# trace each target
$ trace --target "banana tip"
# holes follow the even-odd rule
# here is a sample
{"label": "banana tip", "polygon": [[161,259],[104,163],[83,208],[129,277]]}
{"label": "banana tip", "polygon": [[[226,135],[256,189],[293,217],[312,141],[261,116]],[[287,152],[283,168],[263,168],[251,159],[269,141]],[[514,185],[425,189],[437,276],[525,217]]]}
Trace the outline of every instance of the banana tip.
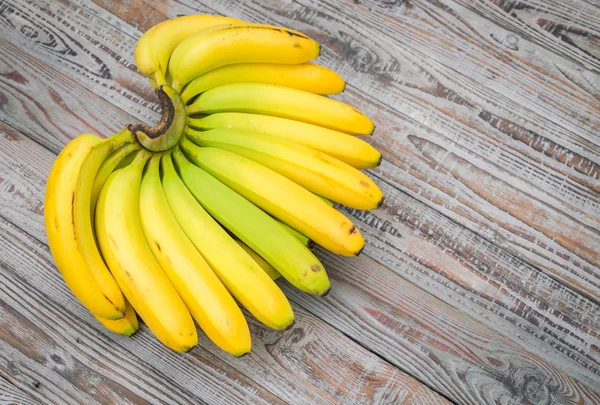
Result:
{"label": "banana tip", "polygon": [[386,197],[382,197],[380,201],[378,202],[377,207],[378,208],[379,208],[383,205],[385,198]]}
{"label": "banana tip", "polygon": [[331,287],[330,287],[320,295],[322,296],[320,297],[325,297],[330,293],[331,289]]}
{"label": "banana tip", "polygon": [[355,254],[355,256],[359,256],[362,252],[364,249],[364,244]]}
{"label": "banana tip", "polygon": [[308,249],[312,249],[311,250],[315,248],[315,242],[309,239],[307,243],[307,244]]}
{"label": "banana tip", "polygon": [[381,154],[377,162],[377,166],[380,166],[383,160],[383,158]]}
{"label": "banana tip", "polygon": [[293,320],[289,325],[285,327],[284,331],[286,331],[292,328],[295,324],[295,320]]}

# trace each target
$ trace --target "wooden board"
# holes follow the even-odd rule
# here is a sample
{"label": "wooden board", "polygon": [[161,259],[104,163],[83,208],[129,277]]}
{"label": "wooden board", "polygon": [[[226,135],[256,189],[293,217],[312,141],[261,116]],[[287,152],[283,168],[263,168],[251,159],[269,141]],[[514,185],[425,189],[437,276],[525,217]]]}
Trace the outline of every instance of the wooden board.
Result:
{"label": "wooden board", "polygon": [[32,399],[30,395],[16,387],[5,379],[0,377],[0,404],[5,405],[35,405],[39,403]]}
{"label": "wooden board", "polygon": [[[398,253],[389,251],[389,244],[397,245],[401,257],[406,257],[417,271],[406,274],[402,267],[395,270],[440,298],[517,342],[536,354],[547,356],[553,365],[590,384],[598,378],[598,337],[594,328],[598,307],[584,298],[572,294],[558,282],[511,256],[479,236],[458,227],[450,220],[410,198],[404,198],[395,203],[387,203],[384,210],[368,215],[361,221],[362,213],[350,212],[362,224],[361,229],[369,238],[367,254],[388,265],[398,262]],[[117,22],[101,9],[90,6],[83,11],[71,8],[59,9],[55,4],[54,13],[64,15],[68,13],[83,13],[100,26],[92,28],[98,32],[103,25],[106,32],[116,26],[125,30],[116,34],[121,38],[135,35],[135,30]],[[377,226],[391,227],[385,223],[395,224],[404,216],[418,217],[421,222],[412,221],[411,232],[419,232],[423,237],[412,239],[409,244],[399,243],[397,236],[381,231]],[[385,191],[393,195],[404,196],[394,190],[406,180],[399,167],[385,165],[386,169],[373,172],[383,184],[391,184]],[[410,149],[402,149],[397,154],[413,167],[421,158],[410,154]],[[92,90],[104,96],[105,88],[75,75],[74,80],[80,80]],[[385,143],[373,139],[385,151],[397,146],[396,137],[386,137]],[[439,258],[438,264],[427,268],[423,261],[429,254]],[[348,99],[355,104],[367,102],[366,98],[349,94]],[[463,263],[465,240],[472,240],[467,251],[471,260]],[[447,266],[446,256],[438,254],[441,250],[456,260],[456,266]],[[421,126],[419,134],[421,139],[431,139],[432,134]],[[395,112],[382,105],[381,119]],[[64,69],[63,63],[46,59],[58,69]],[[508,274],[504,280],[495,280],[495,274]],[[24,126],[19,129],[28,134],[36,131]],[[402,123],[401,119],[391,116],[389,122]],[[447,238],[447,229],[454,229],[448,241],[440,238]],[[537,285],[546,286],[544,290],[537,292]],[[395,165],[404,166],[402,162],[391,160]],[[570,305],[562,306],[565,296]],[[128,120],[119,118],[119,126]],[[440,230],[432,236],[427,234],[434,230]],[[423,167],[428,168],[430,164],[425,160]],[[424,252],[416,257],[414,251]],[[564,306],[564,313],[556,308]],[[129,42],[133,51],[134,40]],[[578,319],[571,321],[574,313]],[[491,238],[494,243],[502,240]],[[564,324],[565,317],[571,324]],[[106,117],[115,117],[112,112]],[[120,43],[123,48],[127,40]],[[118,129],[115,124],[112,133]],[[477,185],[477,179],[470,182]],[[565,327],[570,329],[565,335]],[[451,180],[445,177],[441,181]],[[524,275],[532,277],[523,279]],[[125,60],[126,54],[120,60]]]}
{"label": "wooden board", "polygon": [[[525,383],[531,376],[556,375],[547,386],[567,397],[573,398],[588,395],[587,390],[543,361],[521,350],[518,346],[445,305],[369,259],[336,259],[320,252],[334,280],[334,290],[327,300],[313,299],[286,289],[294,300],[372,351],[381,354],[394,365],[410,373],[448,397],[460,402],[479,403],[486,398],[505,398],[517,392],[524,396],[529,388]],[[55,155],[40,145],[12,130],[6,130],[1,156],[0,173],[7,173],[3,180],[3,189],[8,191],[0,205],[8,220],[43,242],[45,237],[42,218],[43,187]],[[45,76],[37,71],[45,69],[6,44],[0,47],[0,54],[12,59],[11,65],[18,66],[22,79],[37,90],[38,100],[51,99],[45,95],[54,92],[64,103],[57,105],[51,102],[45,103],[43,115],[51,122],[58,119],[77,100],[89,100],[80,108],[84,115],[68,119],[64,127],[85,125],[87,112],[94,106],[100,109],[107,108],[106,119],[96,124],[105,127],[110,126],[108,121],[118,115],[118,110],[92,94],[87,94],[77,85],[55,74]],[[385,224],[386,217],[366,217],[359,215],[361,229],[365,230],[372,244],[378,249],[378,237],[388,250],[390,245],[404,246],[404,251],[427,249],[431,256],[430,261],[423,266],[421,259],[399,261],[398,271],[404,275],[413,265],[425,272],[435,266],[434,255],[444,261],[444,256],[435,252],[448,247],[438,243],[444,240],[405,216],[405,226]],[[553,293],[575,321],[571,324],[580,329],[570,338],[586,336],[583,324],[594,330],[597,320],[581,298],[571,294],[555,282],[546,286],[546,293]],[[413,324],[427,312],[410,294],[421,297],[422,304],[437,309],[436,322],[443,322],[445,326],[420,335],[410,329],[389,331],[390,323],[380,319],[389,319],[398,323]],[[456,335],[485,337],[477,340],[479,346],[478,357],[487,359],[483,365],[464,354],[464,342],[451,350],[445,349],[454,345],[447,337]],[[488,246],[490,267],[497,259],[496,271],[510,274],[516,266],[497,256],[491,257],[492,246]],[[33,103],[17,102],[20,97],[8,98],[4,108],[14,111],[30,111],[37,108]],[[535,318],[531,312],[526,319],[516,322],[513,315],[507,315],[515,330],[531,328]],[[43,132],[44,124],[36,123],[18,126],[35,140],[38,127]],[[385,302],[364,291],[380,291],[387,284],[393,293]],[[393,189],[384,189],[394,207],[404,206],[409,197],[399,201]],[[551,323],[543,323],[536,332],[545,339],[552,339],[551,335],[543,332]],[[245,371],[261,369],[265,374],[274,372],[253,362]],[[476,265],[477,256],[470,259],[464,253],[457,259]],[[555,350],[552,354],[565,363],[569,358]],[[409,237],[410,243],[397,245],[396,239]],[[522,272],[501,284],[509,287]],[[464,379],[471,374],[480,376],[476,383]],[[365,274],[364,278],[351,281],[353,274]],[[504,305],[518,313],[507,298]],[[519,369],[519,379],[509,377]],[[231,360],[232,367],[241,367],[236,360]],[[393,303],[407,307],[401,312]],[[524,290],[519,295],[538,293]],[[465,272],[457,264],[454,271]],[[450,225],[437,218],[441,226]],[[578,372],[572,368],[566,368],[574,375]],[[480,314],[490,316],[489,312],[480,310]],[[531,282],[544,284],[539,278]],[[11,83],[0,81],[0,87]],[[430,237],[424,240],[414,234]],[[53,130],[58,140],[62,135]],[[473,285],[471,289],[478,291],[480,287]],[[565,316],[557,312],[554,317]],[[408,215],[396,212],[399,217]],[[69,294],[63,286],[63,294]],[[426,364],[426,368],[416,366]],[[406,314],[399,318],[398,313]]]}
{"label": "wooden board", "polygon": [[[284,332],[270,330],[251,319],[253,342],[252,354],[237,360],[214,346],[205,335],[201,335],[199,347],[187,354],[178,354],[161,345],[144,326],[132,339],[108,333],[73,297],[57,272],[45,242],[42,206],[45,179],[55,158],[53,153],[4,124],[0,124],[1,154],[6,158],[0,166],[1,193],[0,239],[0,376],[23,385],[34,384],[36,399],[52,403],[82,401],[87,404],[132,403],[240,403],[326,403],[333,399],[348,403],[397,401],[418,404],[445,404],[445,399],[299,307],[295,307],[296,323],[291,330]],[[29,228],[29,235],[19,228]]]}
{"label": "wooden board", "polygon": [[[335,8],[321,3],[296,4],[289,10],[280,2],[243,3],[223,2],[186,6],[168,2],[148,14],[143,3],[128,3],[122,7],[107,1],[103,6],[144,26],[156,23],[163,7],[167,17],[194,12],[228,13],[237,17],[290,25],[303,29],[325,44],[321,62],[341,72],[350,81],[349,91],[339,99],[356,104],[374,117],[378,125],[378,136],[369,141],[385,151],[384,157],[395,165],[400,176],[393,176],[393,185],[565,283],[598,301],[599,293],[597,245],[600,241],[598,230],[598,146],[591,135],[597,126],[598,102],[588,91],[559,76],[556,64],[562,69],[576,69],[577,65],[523,39],[518,52],[489,40],[490,29],[484,26],[485,37],[466,23],[478,17],[462,6],[422,3],[383,10],[394,13],[394,19],[385,19],[365,5],[342,1]],[[112,74],[101,83],[76,75],[74,79],[106,98],[120,97],[113,89],[131,74],[133,50],[138,31],[99,7],[75,1],[71,8],[53,4],[44,9],[68,17],[75,32],[95,25],[121,29],[114,38],[80,39],[78,47],[85,43],[98,61],[98,70],[107,69]],[[144,98],[144,80],[138,76],[127,80],[127,89],[137,93],[149,111],[141,111],[142,104],[130,108],[131,96],[126,94],[121,106],[138,118],[149,119],[157,107],[152,96]],[[65,57],[34,43],[32,53],[70,75],[77,55]],[[457,72],[481,70],[481,63],[495,63],[503,79],[466,76]],[[440,41],[422,41],[420,35],[431,28],[445,47],[426,48]],[[478,61],[456,57],[457,44],[464,44]],[[445,19],[421,27],[435,11]],[[12,40],[26,47],[31,41],[18,35],[8,35]],[[364,14],[367,24],[351,23],[353,13]],[[537,90],[520,82],[532,83],[549,94],[537,100]],[[546,111],[546,106],[554,106],[557,100],[566,105],[563,110]],[[53,24],[43,22],[39,35],[52,31]],[[86,15],[86,25],[80,28],[79,15]],[[30,14],[37,9],[32,6],[21,6]],[[310,12],[313,6],[323,10],[321,14]],[[489,184],[485,189],[474,188],[474,184]],[[357,38],[374,38],[363,44]],[[392,54],[382,53],[384,49],[394,49]],[[307,21],[298,21],[301,16],[310,16]],[[572,116],[581,116],[576,126]],[[444,28],[461,25],[461,30]]]}
{"label": "wooden board", "polygon": [[[600,218],[598,73],[593,58],[579,50],[595,51],[594,13],[564,17],[569,6],[550,1],[504,2],[482,6],[475,1],[403,1],[193,2],[184,4],[166,0],[157,3],[68,0],[64,2],[13,2],[0,8],[0,35],[14,45],[0,41],[0,119],[16,129],[4,128],[9,137],[28,144],[33,156],[20,154],[20,148],[0,150],[6,160],[0,204],[8,229],[28,252],[36,239],[44,241],[40,202],[46,174],[37,159],[49,163],[65,142],[84,130],[109,135],[131,121],[155,122],[159,116],[155,96],[133,65],[132,50],[142,31],[167,17],[194,12],[218,12],[246,19],[286,25],[305,31],[325,45],[321,62],[340,71],[349,82],[348,90],[337,98],[360,107],[375,118],[379,130],[367,140],[385,152],[386,163],[371,173],[388,197],[383,209],[368,213],[345,209],[368,239],[367,257],[347,261],[319,251],[332,276],[335,289],[327,300],[318,300],[285,288],[299,309],[303,326],[286,339],[252,324],[261,341],[256,360],[243,363],[221,355],[207,340],[195,354],[199,374],[215,378],[202,385],[166,373],[168,383],[203,392],[194,398],[200,403],[235,398],[245,401],[326,401],[347,395],[347,402],[369,399],[384,403],[405,398],[416,403],[443,401],[397,367],[457,403],[596,403],[600,389],[598,233]],[[307,352],[333,337],[346,343],[323,348],[339,366],[329,369],[317,360],[305,366]],[[352,340],[374,353],[375,373],[365,380],[359,368],[373,368],[347,354],[346,344],[368,354]],[[208,365],[232,381],[244,381],[242,389],[213,397],[218,381],[203,365]],[[103,380],[105,374],[92,366],[109,398],[122,388],[127,392],[133,383],[127,375],[117,383]],[[84,319],[84,335],[100,328],[73,300],[63,316]],[[536,24],[548,33],[552,24],[534,19],[539,13],[562,26],[549,35],[523,34]],[[8,276],[6,283],[22,294],[44,288]],[[8,347],[12,357],[21,359],[28,377],[46,370]],[[289,378],[290,367],[303,380],[288,393],[273,375]],[[67,398],[81,387],[59,373],[53,375]],[[330,374],[353,387],[344,394],[323,379]],[[47,267],[51,261],[42,243],[33,249]],[[161,389],[146,381],[144,396],[151,399]],[[151,359],[149,368],[170,368],[172,363]],[[44,292],[43,305],[63,305]],[[39,316],[17,311],[16,317],[36,321]],[[68,294],[58,279],[50,291]],[[372,388],[390,380],[392,385],[373,392]],[[152,338],[139,338],[153,351]],[[6,266],[17,273],[22,261]],[[137,347],[129,351],[146,360]],[[10,307],[20,306],[16,297]]]}

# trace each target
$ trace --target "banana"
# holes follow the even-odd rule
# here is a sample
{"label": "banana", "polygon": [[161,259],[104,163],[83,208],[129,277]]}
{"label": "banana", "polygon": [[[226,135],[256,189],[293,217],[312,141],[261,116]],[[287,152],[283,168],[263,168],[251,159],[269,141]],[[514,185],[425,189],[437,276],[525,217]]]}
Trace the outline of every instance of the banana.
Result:
{"label": "banana", "polygon": [[345,87],[345,82],[337,73],[323,66],[311,63],[306,63],[297,65],[264,63],[239,63],[226,65],[208,72],[196,78],[189,83],[185,87],[181,95],[183,101],[187,103],[190,99],[205,91],[221,85],[232,83],[262,83],[279,85],[319,94],[334,94],[342,92]]}
{"label": "banana", "polygon": [[361,112],[349,105],[333,99],[320,95],[286,87],[268,84],[250,83],[234,83],[224,85],[208,90],[197,97],[187,108],[188,115],[200,113],[205,114],[211,114],[223,112],[239,112],[260,114],[280,117],[303,122],[354,135],[365,135],[372,134],[375,128],[373,122]]}
{"label": "banana", "polygon": [[118,146],[132,141],[131,133],[125,130],[107,139],[103,139],[93,134],[82,134],[67,144],[57,158],[50,173],[45,195],[44,212],[45,224],[49,247],[66,284],[78,299],[93,315],[109,320],[121,319],[125,313],[125,300],[117,284],[105,264],[95,242],[91,219],[91,189],[98,170],[105,158]]}
{"label": "banana", "polygon": [[[280,289],[260,267],[205,210],[198,202],[175,171],[171,157],[166,155],[162,158],[163,178],[163,188],[170,207],[180,226],[232,295],[262,323],[274,329],[283,330],[290,326],[295,319],[290,303]],[[207,200],[222,205],[219,188],[225,187],[221,185],[208,193]],[[190,165],[182,156],[179,166],[185,178],[189,178],[188,171],[193,177],[197,174],[181,166]]]}
{"label": "banana", "polygon": [[[173,153],[181,178],[189,190],[209,214],[273,266],[288,281],[301,290],[311,294],[322,295],[326,294],[330,288],[330,283],[324,268],[311,251],[278,224],[273,218],[231,189],[203,170],[189,162],[180,149],[176,148]],[[248,287],[252,285],[251,281],[247,283]]]}
{"label": "banana", "polygon": [[249,247],[244,243],[238,239],[234,239],[238,244],[265,272],[272,280],[275,280],[281,276],[277,270],[261,257]]}
{"label": "banana", "polygon": [[274,171],[240,155],[212,147],[198,147],[187,139],[182,139],[181,147],[192,162],[262,209],[330,251],[349,256],[359,255],[364,246],[364,240],[357,227],[341,213],[328,205],[306,189]]}
{"label": "banana", "polygon": [[193,320],[185,305],[155,258],[145,238],[140,219],[140,208],[139,203],[142,171],[151,153],[142,149],[131,164],[112,173],[101,191],[95,216],[96,232],[100,247],[107,263],[123,292],[138,314],[154,334],[164,345],[178,352],[187,352],[197,345],[198,337]]}
{"label": "banana", "polygon": [[142,179],[140,195],[140,215],[143,231],[155,257],[196,321],[209,338],[220,348],[237,357],[250,352],[251,348],[250,332],[244,315],[231,295],[183,231],[172,213],[164,193],[159,171],[161,155],[156,153],[151,159]]}
{"label": "banana", "polygon": [[[205,147],[213,147],[227,150],[250,159],[279,173],[308,190],[351,208],[366,210],[380,207],[383,202],[382,192],[374,182],[362,172],[342,162],[323,153],[290,141],[258,133],[234,129],[216,129],[203,132],[193,130],[188,128],[185,133],[196,144]],[[306,229],[292,226],[319,244],[322,244],[312,234],[306,233]]]}
{"label": "banana", "polygon": [[304,245],[310,249],[314,249],[314,241],[313,241],[295,229],[291,227],[285,223],[276,218],[274,218],[280,225],[290,233]]}
{"label": "banana", "polygon": [[173,52],[169,62],[167,79],[175,90],[181,92],[185,85],[194,79],[212,70],[226,65],[238,63],[263,63],[296,64],[305,63],[319,56],[320,52],[319,44],[300,32],[285,28],[262,24],[225,24],[207,28],[192,35],[180,43]]}
{"label": "banana", "polygon": [[125,300],[126,307],[125,311],[125,315],[123,318],[116,320],[108,320],[97,317],[96,318],[102,325],[110,331],[119,334],[127,336],[131,336],[139,330],[139,325],[137,317],[133,308],[129,302]]}
{"label": "banana", "polygon": [[134,52],[134,56],[136,64],[141,73],[150,79],[153,88],[157,88],[161,85],[166,83],[164,79],[171,55],[177,46],[188,37],[206,28],[216,25],[228,23],[243,23],[243,21],[227,17],[202,14],[193,14],[195,15],[181,16],[166,20],[152,27],[141,36],[137,44]]}
{"label": "banana", "polygon": [[200,119],[190,118],[187,125],[195,129],[204,130],[223,128],[232,128],[261,133],[278,137],[299,143],[338,159],[358,169],[366,169],[375,167],[380,165],[382,158],[380,153],[373,147],[363,140],[348,134],[294,120],[266,115],[230,112],[225,112],[209,115]]}
{"label": "banana", "polygon": [[124,166],[132,161],[135,156],[133,152],[138,150],[140,148],[134,143],[127,143],[113,151],[104,161],[101,165],[95,177],[91,192],[90,209],[92,218],[94,217],[95,209],[99,193],[108,178],[116,168],[122,165]]}

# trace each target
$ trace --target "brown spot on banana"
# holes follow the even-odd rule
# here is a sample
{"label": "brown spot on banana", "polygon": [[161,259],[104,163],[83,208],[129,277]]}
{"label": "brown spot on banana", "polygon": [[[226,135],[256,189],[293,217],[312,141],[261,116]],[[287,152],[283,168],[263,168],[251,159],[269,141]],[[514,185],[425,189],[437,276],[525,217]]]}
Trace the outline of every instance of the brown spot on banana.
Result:
{"label": "brown spot on banana", "polygon": [[317,272],[319,272],[323,270],[323,267],[318,264],[314,264],[311,266],[311,270],[316,273]]}

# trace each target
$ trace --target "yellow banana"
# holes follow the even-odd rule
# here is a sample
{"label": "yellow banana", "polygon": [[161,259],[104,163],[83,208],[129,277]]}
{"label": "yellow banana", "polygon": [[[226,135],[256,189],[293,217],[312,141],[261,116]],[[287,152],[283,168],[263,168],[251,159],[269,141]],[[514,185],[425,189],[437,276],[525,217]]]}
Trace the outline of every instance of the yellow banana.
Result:
{"label": "yellow banana", "polygon": [[259,208],[206,172],[188,161],[181,149],[175,149],[173,155],[183,181],[190,191],[206,211],[222,225],[274,267],[287,280],[297,288],[310,294],[323,295],[329,292],[330,286],[327,274],[323,266],[311,251],[282,227],[272,218]]}
{"label": "yellow banana", "polygon": [[[356,226],[341,213],[328,205],[306,189],[274,171],[249,159],[231,152],[211,147],[198,147],[187,139],[182,139],[181,147],[195,164],[265,211],[332,252],[350,256],[358,255],[364,247],[364,240]],[[205,138],[194,136],[194,140]]]}
{"label": "yellow banana", "polygon": [[133,152],[138,150],[140,148],[134,143],[127,143],[113,151],[104,161],[101,165],[95,177],[91,193],[91,206],[90,211],[93,219],[98,196],[101,190],[106,181],[115,169],[122,165],[126,165],[132,161],[135,155]]}
{"label": "yellow banana", "polygon": [[[163,178],[163,188],[171,210],[181,227],[198,250],[233,296],[261,322],[272,328],[281,330],[286,328],[293,323],[294,315],[288,300],[279,288],[259,266],[227,233],[205,210],[187,188],[181,178],[177,175],[170,156],[166,155],[162,158]],[[187,169],[182,168],[184,157],[179,166],[185,177],[189,177]],[[219,190],[215,189],[208,192],[216,198],[220,197]],[[210,195],[206,198],[211,199]]]}
{"label": "yellow banana", "polygon": [[323,66],[311,63],[306,63],[297,65],[266,63],[238,63],[236,64],[226,65],[208,72],[196,78],[189,83],[185,87],[181,95],[183,101],[187,103],[193,97],[215,87],[231,83],[263,83],[283,86],[319,94],[333,94],[342,92],[345,87],[345,82],[337,73]]}
{"label": "yellow banana", "polygon": [[205,333],[218,347],[235,356],[240,356],[251,351],[251,341],[250,332],[245,317],[231,295],[178,224],[169,206],[162,186],[159,172],[161,155],[157,154],[151,158],[142,180],[140,195],[140,217],[145,236],[156,258],[167,276],[183,300],[193,317]]}
{"label": "yellow banana", "polygon": [[[383,202],[383,194],[376,184],[367,176],[358,170],[334,158],[305,146],[283,139],[248,131],[233,129],[216,129],[203,132],[193,130],[188,128],[186,132],[196,145],[225,149],[255,161],[279,173],[312,192],[334,201],[352,208],[366,210],[380,207]],[[322,244],[310,234],[306,233],[304,229],[292,226],[319,244]]]}
{"label": "yellow banana", "polygon": [[49,247],[65,282],[77,298],[93,315],[110,320],[123,318],[125,311],[125,300],[117,284],[105,264],[98,250],[94,237],[91,219],[91,191],[94,180],[100,166],[107,156],[120,145],[132,141],[131,133],[125,130],[105,140],[93,134],[83,134],[69,142],[61,152],[53,165],[46,188],[44,210],[45,224]]}
{"label": "yellow banana", "polygon": [[239,112],[260,114],[280,117],[312,124],[338,131],[356,135],[367,135],[372,133],[375,127],[372,121],[361,112],[349,105],[324,96],[296,89],[268,84],[250,83],[234,83],[224,85],[208,90],[197,97],[187,108],[188,115],[199,113],[204,114],[211,114],[223,112]]}
{"label": "yellow banana", "polygon": [[277,270],[255,252],[243,242],[238,239],[234,239],[238,244],[265,272],[272,280],[275,280],[281,276]]}
{"label": "yellow banana", "polygon": [[156,260],[145,238],[140,219],[139,208],[142,173],[145,164],[151,153],[142,149],[131,164],[114,172],[109,178],[100,192],[95,218],[97,238],[106,261],[123,292],[138,314],[154,334],[164,345],[178,352],[187,352],[197,345],[198,339],[194,322],[184,303]]}
{"label": "yellow banana", "polygon": [[119,334],[127,336],[132,336],[139,329],[139,325],[137,317],[134,309],[129,302],[125,300],[126,307],[125,311],[125,315],[123,318],[116,320],[108,320],[97,317],[96,318],[100,323],[110,331]]}
{"label": "yellow banana", "polygon": [[366,169],[378,166],[381,162],[381,154],[373,147],[361,139],[347,134],[307,123],[273,116],[254,114],[230,112],[224,112],[209,115],[200,119],[192,118],[188,119],[187,126],[201,130],[207,130],[221,128],[232,128],[261,133],[278,137],[299,143],[338,159],[358,169]]}
{"label": "yellow banana", "polygon": [[[273,266],[287,280],[301,290],[312,294],[323,295],[329,291],[330,285],[326,272],[322,265],[310,250],[303,245],[266,213],[206,172],[188,161],[179,148],[175,148],[173,154],[181,178],[189,190],[209,214]],[[248,282],[248,287],[253,284]]]}
{"label": "yellow banana", "polygon": [[260,24],[224,24],[207,28],[192,35],[179,44],[173,52],[169,62],[167,79],[175,90],[181,92],[185,85],[194,79],[212,70],[226,65],[238,63],[264,63],[299,64],[307,62],[319,56],[320,52],[319,44],[298,31],[276,26]]}
{"label": "yellow banana", "polygon": [[137,43],[134,53],[135,62],[140,72],[151,80],[151,83],[155,89],[160,85],[166,84],[164,80],[171,55],[177,46],[188,37],[206,28],[216,25],[228,23],[243,23],[243,21],[227,17],[202,14],[195,14],[193,15],[181,16],[166,20],[152,27],[141,36]]}

